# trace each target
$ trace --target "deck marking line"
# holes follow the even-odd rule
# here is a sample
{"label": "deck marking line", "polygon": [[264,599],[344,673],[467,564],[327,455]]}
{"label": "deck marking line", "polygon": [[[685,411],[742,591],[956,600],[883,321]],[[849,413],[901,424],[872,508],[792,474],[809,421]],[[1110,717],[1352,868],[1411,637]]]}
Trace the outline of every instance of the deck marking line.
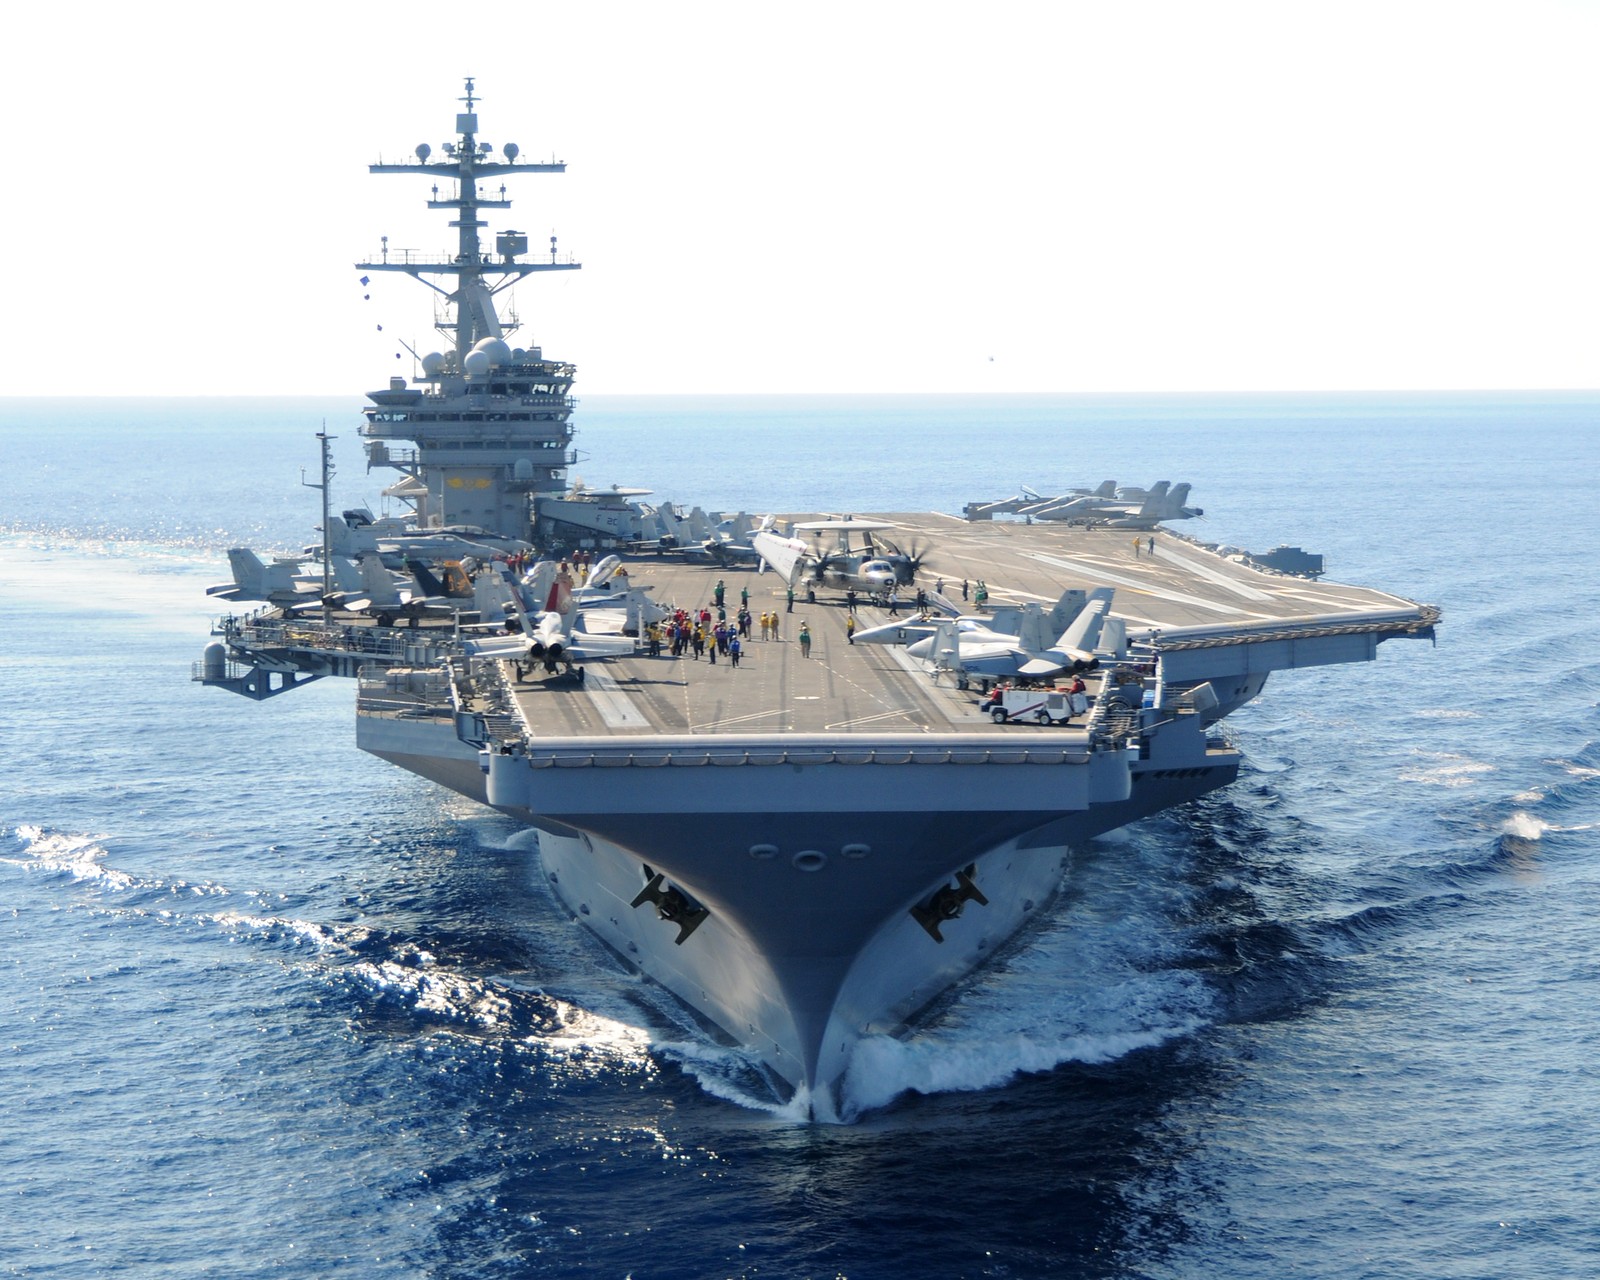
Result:
{"label": "deck marking line", "polygon": [[649,720],[630,698],[623,692],[614,677],[592,664],[585,666],[584,690],[606,725],[611,728],[649,728]]}
{"label": "deck marking line", "polygon": [[936,695],[925,687],[931,677],[927,667],[907,653],[902,645],[885,646],[890,657],[900,666],[915,678],[919,692],[925,693],[927,703],[931,705],[951,724],[966,727],[975,721],[986,722],[986,718],[977,711],[975,697],[967,710],[963,711],[952,705],[948,698]]}
{"label": "deck marking line", "polygon": [[1234,578],[1215,566],[1179,553],[1169,546],[1159,546],[1155,553],[1157,558],[1170,560],[1221,588],[1248,600],[1263,601],[1274,599],[1272,594]]}
{"label": "deck marking line", "polygon": [[1213,600],[1162,589],[1147,579],[1138,579],[1087,566],[1073,561],[1040,553],[1032,553],[1029,558],[1083,575],[1092,582],[1104,582],[1127,587],[1152,596],[1212,612],[1239,617],[1272,620],[1273,615],[1250,611]]}

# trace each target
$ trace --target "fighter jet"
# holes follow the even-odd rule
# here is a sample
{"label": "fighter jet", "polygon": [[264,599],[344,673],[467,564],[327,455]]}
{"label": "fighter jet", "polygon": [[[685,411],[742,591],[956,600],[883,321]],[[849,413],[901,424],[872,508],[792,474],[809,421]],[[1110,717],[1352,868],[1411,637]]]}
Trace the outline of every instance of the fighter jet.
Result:
{"label": "fighter jet", "polygon": [[[856,645],[909,645],[933,635],[942,621],[953,620],[959,630],[978,630],[1017,638],[1029,609],[1038,610],[1040,606],[1001,604],[983,614],[958,614],[953,607],[935,608],[913,616],[854,632],[852,643]],[[1048,634],[1057,635],[1076,618],[1087,600],[1087,594],[1080,588],[1068,588],[1044,615]]]}
{"label": "fighter jet", "polygon": [[1095,649],[1113,597],[1113,588],[1097,588],[1055,641],[1050,642],[1049,613],[1037,605],[1025,606],[1019,635],[993,631],[967,620],[942,621],[931,636],[907,646],[907,654],[933,663],[937,669],[953,670],[990,678],[1014,677],[1047,678],[1064,672],[1089,670],[1096,662]]}
{"label": "fighter jet", "polygon": [[360,586],[331,594],[326,603],[342,610],[371,615],[380,626],[391,626],[400,617],[413,618],[455,610],[471,610],[474,590],[459,565],[447,564],[442,582],[422,561],[407,561],[405,573],[397,573],[386,568],[377,552],[368,552],[360,558]]}
{"label": "fighter jet", "polygon": [[1021,508],[1017,513],[1035,520],[1060,521],[1094,527],[1140,530],[1152,530],[1163,521],[1190,518],[1203,515],[1203,509],[1184,506],[1192,486],[1188,482],[1173,486],[1167,481],[1160,481],[1148,491],[1120,490],[1114,499],[1095,495],[1064,495]]}
{"label": "fighter jet", "polygon": [[[572,588],[571,595],[575,608],[586,613],[610,612],[620,614],[623,620],[621,630],[630,634],[639,634],[647,624],[665,619],[671,611],[649,597],[652,584],[635,586],[631,581],[626,567],[618,556],[610,555],[599,561],[591,571],[584,585]],[[539,569],[537,564],[524,580],[526,586],[534,587],[534,579]]]}
{"label": "fighter jet", "polygon": [[[323,581],[320,570],[314,573],[301,572],[306,560],[300,557],[278,557],[266,564],[249,548],[234,548],[227,551],[233,581],[206,587],[206,594],[227,601],[263,602],[284,608],[321,605],[323,593]],[[349,562],[336,557],[332,562],[334,587],[341,591],[356,590],[363,584],[361,578]]]}
{"label": "fighter jet", "polygon": [[1077,497],[1090,497],[1102,499],[1114,499],[1119,494],[1115,480],[1107,480],[1094,488],[1072,488],[1053,498],[1047,498],[1027,485],[1020,486],[1018,493],[1010,498],[988,502],[974,502],[967,504],[964,513],[968,520],[990,520],[994,515],[1020,513],[1046,503],[1054,503]]}
{"label": "fighter jet", "polygon": [[[634,653],[635,639],[621,632],[622,614],[582,616],[574,599],[570,576],[559,573],[556,563],[546,561],[538,563],[523,584],[502,564],[496,566],[515,611],[522,635],[491,638],[466,643],[472,655],[514,660],[520,670],[523,663],[542,666],[547,673],[563,672],[583,681],[582,662]],[[605,629],[608,622],[616,625],[616,630]]]}
{"label": "fighter jet", "polygon": [[[357,560],[369,553],[377,553],[388,568],[399,568],[406,559],[434,562],[471,559],[487,562],[497,557],[531,550],[531,545],[519,539],[496,534],[476,526],[453,526],[430,530],[410,529],[397,520],[374,521],[370,511],[355,507],[329,519],[329,541],[334,554]],[[318,552],[319,548],[308,548],[307,554]]]}
{"label": "fighter jet", "polygon": [[[802,522],[792,525],[792,536],[786,537],[765,526],[752,534],[751,543],[761,559],[761,567],[772,566],[794,589],[804,589],[812,600],[819,586],[877,594],[912,584],[926,551],[914,547],[908,552],[875,535],[899,526],[886,522],[844,520]],[[834,534],[832,547],[825,545],[829,533]],[[815,542],[808,542],[803,534],[811,534]],[[854,534],[860,534],[860,541],[851,543]]]}

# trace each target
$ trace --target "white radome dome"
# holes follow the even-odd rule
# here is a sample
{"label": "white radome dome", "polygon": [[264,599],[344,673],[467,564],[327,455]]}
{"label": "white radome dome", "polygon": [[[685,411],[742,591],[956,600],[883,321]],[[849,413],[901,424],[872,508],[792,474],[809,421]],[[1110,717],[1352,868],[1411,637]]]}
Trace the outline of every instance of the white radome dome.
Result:
{"label": "white radome dome", "polygon": [[475,344],[473,351],[486,354],[493,365],[502,366],[510,362],[511,350],[509,346],[503,339],[495,337],[485,337]]}
{"label": "white radome dome", "polygon": [[475,349],[467,354],[463,362],[465,371],[469,376],[478,376],[489,372],[493,363],[488,353]]}

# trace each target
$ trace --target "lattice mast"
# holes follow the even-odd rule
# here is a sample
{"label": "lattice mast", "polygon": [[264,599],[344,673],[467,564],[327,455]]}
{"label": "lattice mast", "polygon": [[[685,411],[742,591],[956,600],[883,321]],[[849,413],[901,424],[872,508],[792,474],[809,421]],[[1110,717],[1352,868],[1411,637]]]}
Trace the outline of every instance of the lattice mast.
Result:
{"label": "lattice mast", "polygon": [[[454,306],[454,321],[438,325],[441,333],[452,338],[458,365],[477,342],[486,337],[502,338],[519,326],[502,324],[494,305],[494,296],[532,273],[581,269],[579,262],[557,262],[556,237],[551,236],[550,262],[517,261],[528,251],[528,238],[523,232],[508,230],[498,234],[493,256],[484,252],[479,233],[489,225],[479,216],[482,210],[511,208],[502,182],[497,198],[483,194],[479,184],[486,180],[536,173],[565,173],[564,162],[534,163],[521,161],[517,143],[503,145],[503,160],[491,159],[491,144],[479,141],[474,78],[467,77],[462,100],[467,110],[456,114],[457,141],[442,144],[446,160],[434,161],[429,143],[416,146],[416,162],[371,164],[368,171],[375,174],[426,174],[436,178],[428,209],[458,211],[449,225],[458,229],[458,246],[454,258],[429,259],[408,251],[393,261],[386,245],[379,261],[358,263],[359,270],[404,272],[436,291]],[[440,179],[455,183],[455,195],[440,199]],[[436,284],[430,276],[454,277],[454,289]]]}

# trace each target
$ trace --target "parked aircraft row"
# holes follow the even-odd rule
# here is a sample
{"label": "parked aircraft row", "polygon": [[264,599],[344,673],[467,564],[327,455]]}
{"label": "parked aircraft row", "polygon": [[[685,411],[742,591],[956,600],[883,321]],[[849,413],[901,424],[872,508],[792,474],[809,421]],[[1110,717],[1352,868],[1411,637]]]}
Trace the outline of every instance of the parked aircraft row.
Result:
{"label": "parked aircraft row", "polygon": [[1147,490],[1134,487],[1119,487],[1110,479],[1094,489],[1073,489],[1048,498],[1025,486],[1014,498],[986,503],[969,503],[965,510],[968,519],[988,519],[997,514],[1012,514],[1035,520],[1060,521],[1094,527],[1148,530],[1165,521],[1191,518],[1203,515],[1203,508],[1185,506],[1192,486],[1188,482],[1175,485],[1162,480]]}
{"label": "parked aircraft row", "polygon": [[[495,557],[531,552],[531,543],[497,534],[477,526],[464,525],[443,527],[424,532],[407,526],[395,518],[375,519],[366,508],[353,508],[331,518],[328,531],[330,548],[334,555],[358,561],[367,554],[377,554],[387,567],[397,569],[407,560],[437,561],[490,560]],[[321,556],[319,545],[306,548],[306,556]]]}
{"label": "parked aircraft row", "polygon": [[854,633],[853,644],[901,644],[911,656],[930,662],[935,670],[994,679],[1018,677],[1044,678],[1093,666],[1097,649],[1121,647],[1124,634],[1121,622],[1108,616],[1115,590],[1103,587],[1088,595],[1080,589],[1068,589],[1049,610],[1037,603],[1003,607],[992,613],[956,616],[927,614]]}

